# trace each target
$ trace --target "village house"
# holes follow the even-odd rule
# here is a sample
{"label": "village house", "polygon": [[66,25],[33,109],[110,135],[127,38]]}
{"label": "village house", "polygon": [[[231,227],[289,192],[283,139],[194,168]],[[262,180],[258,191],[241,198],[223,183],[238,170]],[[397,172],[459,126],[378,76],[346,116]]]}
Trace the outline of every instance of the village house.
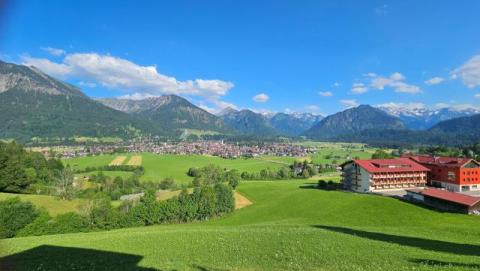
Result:
{"label": "village house", "polygon": [[342,173],[342,181],[344,188],[350,190],[358,192],[371,192],[380,190],[396,189],[414,187],[422,187],[426,185],[427,179],[427,173],[429,169],[408,158],[398,158],[394,159],[381,159],[359,160],[351,160],[341,165]]}
{"label": "village house", "polygon": [[480,163],[472,159],[467,158],[447,157],[442,157],[418,155],[406,155],[404,156],[430,169],[428,176],[428,184],[435,187],[441,187],[450,191],[461,192],[480,190]]}

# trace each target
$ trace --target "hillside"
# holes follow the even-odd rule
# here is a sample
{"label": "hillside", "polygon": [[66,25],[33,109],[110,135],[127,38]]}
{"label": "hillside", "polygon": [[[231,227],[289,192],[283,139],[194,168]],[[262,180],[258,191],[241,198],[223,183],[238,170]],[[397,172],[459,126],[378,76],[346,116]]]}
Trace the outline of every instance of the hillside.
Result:
{"label": "hillside", "polygon": [[339,136],[354,134],[362,131],[375,129],[380,130],[386,130],[390,129],[397,130],[405,129],[404,124],[397,118],[389,115],[381,110],[368,105],[360,105],[360,106],[343,111],[329,116],[325,118],[303,134],[314,139],[334,139]]}
{"label": "hillside", "polygon": [[240,111],[232,111],[228,112],[222,116],[225,123],[239,132],[246,135],[267,136],[272,136],[280,134],[270,124],[267,118],[260,114],[254,112],[250,110],[245,109]]}
{"label": "hillside", "polygon": [[18,140],[25,141],[35,138],[65,138],[77,136],[98,137],[113,137],[128,138],[143,133],[165,134],[160,128],[149,122],[110,108],[85,96],[79,89],[54,79],[35,68],[0,62],[0,124],[0,138],[14,138]]}
{"label": "hillside", "polygon": [[115,99],[99,99],[100,102],[114,109],[153,121],[164,129],[171,131],[175,131],[179,129],[194,129],[224,133],[231,133],[234,131],[224,123],[222,119],[194,105],[184,98],[174,95],[164,95],[166,96],[148,98],[141,100]]}
{"label": "hillside", "polygon": [[478,241],[480,217],[438,212],[386,197],[314,189],[303,181],[290,180],[269,182],[243,182],[237,190],[255,203],[224,218],[198,223],[154,226],[99,232],[16,238],[0,241],[0,247],[6,248],[0,252],[0,267],[15,264],[16,270],[33,270],[41,266],[46,270],[61,270],[66,268],[78,270],[93,270],[295,270],[476,270],[480,265],[480,252]]}
{"label": "hillside", "polygon": [[464,117],[457,118],[444,121],[441,122],[432,127],[429,131],[432,132],[455,133],[474,136],[479,137],[480,135],[480,114],[476,114],[476,115]]}

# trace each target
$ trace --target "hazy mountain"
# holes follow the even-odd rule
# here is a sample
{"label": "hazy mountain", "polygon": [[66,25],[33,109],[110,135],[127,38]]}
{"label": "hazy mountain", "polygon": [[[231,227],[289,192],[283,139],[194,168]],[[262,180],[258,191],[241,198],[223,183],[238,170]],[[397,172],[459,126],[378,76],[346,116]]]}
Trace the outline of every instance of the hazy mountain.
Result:
{"label": "hazy mountain", "polygon": [[86,136],[93,137],[116,136],[124,138],[130,137],[142,132],[148,132],[162,134],[162,130],[148,122],[132,117],[125,113],[114,110],[85,96],[79,89],[68,84],[59,81],[43,73],[36,68],[2,62],[0,62],[0,124],[0,138],[14,138],[18,140],[29,140],[34,137],[45,138],[62,138],[76,136]]}
{"label": "hazy mountain", "polygon": [[250,135],[265,136],[269,136],[276,135],[279,133],[270,124],[267,118],[265,118],[262,114],[256,113],[250,110],[245,109],[240,111],[232,111],[222,116],[222,117],[226,124],[243,134]]}
{"label": "hazy mountain", "polygon": [[141,100],[115,99],[99,99],[100,102],[114,109],[118,110],[151,120],[165,129],[172,131],[180,129],[193,129],[226,133],[232,132],[232,129],[226,125],[222,119],[194,105],[184,98],[174,95],[164,95],[166,96],[148,98]]}
{"label": "hazy mountain", "polygon": [[405,126],[399,119],[388,114],[381,110],[368,105],[360,105],[360,106],[343,111],[329,116],[325,118],[304,133],[308,137],[316,139],[333,139],[339,136],[354,134],[364,130],[381,129],[387,130],[388,129],[404,129]]}
{"label": "hazy mountain", "polygon": [[429,128],[442,121],[465,116],[469,116],[480,113],[480,110],[475,108],[469,107],[460,108],[452,107],[448,107],[436,109],[427,109],[424,105],[420,104],[416,106],[412,105],[403,106],[394,104],[385,104],[376,106],[378,108],[393,116],[397,117],[404,123],[407,128],[414,130],[424,130]]}
{"label": "hazy mountain", "polygon": [[473,136],[477,138],[477,141],[480,136],[480,114],[469,116],[456,118],[440,122],[428,130],[431,132],[433,132],[440,133],[438,132],[464,135]]}
{"label": "hazy mountain", "polygon": [[225,108],[221,110],[221,111],[217,113],[217,116],[221,117],[225,115],[228,115],[229,114],[238,112],[239,111],[231,107],[225,107]]}
{"label": "hazy mountain", "polygon": [[269,118],[268,120],[271,126],[277,130],[281,134],[291,136],[297,136],[309,129],[320,120],[322,117],[318,115],[314,115],[309,113],[296,113],[290,114],[282,113],[278,113]]}

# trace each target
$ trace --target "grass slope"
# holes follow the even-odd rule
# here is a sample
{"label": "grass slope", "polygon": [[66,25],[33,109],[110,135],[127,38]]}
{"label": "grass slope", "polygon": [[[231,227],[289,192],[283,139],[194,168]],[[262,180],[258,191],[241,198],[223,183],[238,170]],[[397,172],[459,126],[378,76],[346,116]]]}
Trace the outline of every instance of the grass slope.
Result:
{"label": "grass slope", "polygon": [[82,203],[82,199],[76,199],[67,201],[63,201],[56,198],[52,196],[44,195],[15,194],[11,193],[0,193],[0,201],[13,197],[19,197],[23,201],[29,201],[38,207],[44,208],[48,211],[50,215],[54,216],[60,214],[70,212],[78,212],[80,207]]}
{"label": "grass slope", "polygon": [[474,270],[480,268],[480,217],[437,212],[389,198],[336,191],[324,191],[312,189],[301,181],[281,181],[277,182],[243,182],[238,190],[255,203],[224,218],[202,223],[135,228],[103,232],[19,238],[0,241],[2,250],[0,264],[14,266],[18,270],[62,270],[67,269],[94,270]]}

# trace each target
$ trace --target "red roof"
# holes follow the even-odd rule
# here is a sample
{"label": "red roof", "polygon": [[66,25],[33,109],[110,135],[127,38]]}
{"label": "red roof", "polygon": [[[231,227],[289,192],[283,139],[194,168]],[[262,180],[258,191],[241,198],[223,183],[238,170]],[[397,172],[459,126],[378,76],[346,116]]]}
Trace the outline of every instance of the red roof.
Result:
{"label": "red roof", "polygon": [[429,169],[417,163],[410,159],[406,158],[397,158],[393,159],[381,159],[359,160],[354,160],[354,162],[363,168],[367,171],[371,173],[381,173],[404,172],[410,172],[429,171]]}
{"label": "red roof", "polygon": [[406,155],[405,157],[412,159],[417,162],[424,164],[439,165],[444,166],[457,167],[461,167],[466,164],[473,160],[473,159],[466,158],[450,157],[439,157],[435,156],[419,155]]}
{"label": "red roof", "polygon": [[475,197],[462,194],[440,189],[425,189],[425,190],[418,192],[421,194],[425,196],[431,197],[447,201],[454,202],[459,204],[468,206],[472,206],[480,202],[480,198],[479,197]]}

